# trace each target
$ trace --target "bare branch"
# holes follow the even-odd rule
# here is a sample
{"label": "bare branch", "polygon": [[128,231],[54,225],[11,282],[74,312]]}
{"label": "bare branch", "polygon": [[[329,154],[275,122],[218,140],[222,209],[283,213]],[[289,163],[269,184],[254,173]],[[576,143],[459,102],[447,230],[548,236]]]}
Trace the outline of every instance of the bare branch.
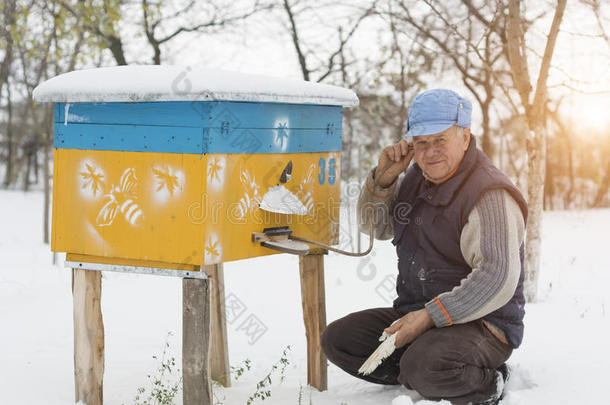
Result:
{"label": "bare branch", "polygon": [[207,28],[222,26],[238,21],[244,20],[263,10],[268,10],[274,6],[269,5],[258,8],[258,4],[251,10],[240,15],[218,19],[214,15],[211,20],[203,23],[188,27],[180,27],[170,34],[163,38],[158,39],[158,43],[162,44],[172,39],[183,32],[195,32],[203,30]]}
{"label": "bare branch", "polygon": [[[549,72],[557,38],[565,9],[567,0],[558,0],[558,4],[556,9],[547,40],[543,59],[538,77],[535,95],[533,104],[535,109],[539,110],[543,108],[547,92],[546,86]],[[534,111],[534,113],[542,113],[542,111]]]}
{"label": "bare branch", "polygon": [[531,83],[527,66],[527,60],[526,55],[522,53],[523,31],[521,25],[520,0],[509,0],[509,13],[507,23],[507,45],[509,60],[513,73],[513,80],[516,88],[520,96],[522,104],[527,111],[530,105],[529,96],[532,89]]}
{"label": "bare branch", "polygon": [[335,61],[334,61],[337,56],[342,53],[345,46],[356,31],[359,26],[363,20],[370,16],[376,5],[377,1],[375,1],[372,6],[368,9],[360,16],[344,38],[340,38],[340,43],[338,49],[329,56],[327,69],[326,73],[323,74],[315,81],[320,82],[322,81],[333,72]]}
{"label": "bare branch", "polygon": [[310,81],[310,72],[307,66],[306,58],[301,49],[300,43],[300,39],[298,33],[293,11],[290,4],[288,0],[283,0],[284,9],[289,19],[291,32],[292,41],[295,48],[303,76],[303,80]]}

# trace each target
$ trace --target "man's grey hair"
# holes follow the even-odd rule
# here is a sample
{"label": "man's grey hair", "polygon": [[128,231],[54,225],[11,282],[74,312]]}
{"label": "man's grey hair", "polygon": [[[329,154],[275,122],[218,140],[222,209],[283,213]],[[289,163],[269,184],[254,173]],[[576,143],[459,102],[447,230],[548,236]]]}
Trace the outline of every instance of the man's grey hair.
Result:
{"label": "man's grey hair", "polygon": [[[457,126],[456,125],[457,129],[456,133],[458,137],[464,136],[463,135],[464,127]],[[414,136],[408,136],[403,138],[408,142],[406,143],[412,143],[413,141]]]}
{"label": "man's grey hair", "polygon": [[464,127],[462,127],[458,126],[456,132],[458,137],[462,137],[463,135]]}

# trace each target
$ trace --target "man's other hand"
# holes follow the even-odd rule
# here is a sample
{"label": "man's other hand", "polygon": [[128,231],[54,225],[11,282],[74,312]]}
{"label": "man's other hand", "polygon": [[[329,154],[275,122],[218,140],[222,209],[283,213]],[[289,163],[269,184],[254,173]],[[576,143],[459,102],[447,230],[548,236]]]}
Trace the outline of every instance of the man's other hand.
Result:
{"label": "man's other hand", "polygon": [[375,173],[375,182],[382,187],[387,188],[393,183],[400,173],[406,169],[414,155],[412,144],[407,143],[406,139],[402,139],[397,143],[389,146],[383,149],[381,153]]}
{"label": "man's other hand", "polygon": [[397,333],[395,344],[396,349],[401,347],[408,343],[410,343],[426,331],[434,326],[434,324],[426,308],[408,313],[402,317],[392,325],[383,331],[389,334]]}

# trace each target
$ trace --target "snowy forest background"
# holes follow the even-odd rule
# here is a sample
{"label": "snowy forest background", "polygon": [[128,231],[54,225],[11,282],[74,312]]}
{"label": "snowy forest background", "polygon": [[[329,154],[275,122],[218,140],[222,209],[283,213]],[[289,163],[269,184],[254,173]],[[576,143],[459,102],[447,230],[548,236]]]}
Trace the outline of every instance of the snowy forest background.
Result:
{"label": "snowy forest background", "polygon": [[[89,67],[134,64],[204,65],[208,67],[296,78],[352,88],[359,96],[361,106],[345,111],[341,176],[343,180],[359,182],[374,164],[382,147],[401,138],[410,101],[418,92],[435,87],[447,87],[463,92],[474,104],[473,131],[486,154],[517,183],[530,202],[527,269],[537,269],[540,214],[544,210],[602,207],[610,205],[610,139],[608,118],[610,43],[607,24],[610,19],[610,3],[599,0],[541,1],[496,0],[492,1],[462,0],[359,0],[353,1],[301,0],[173,1],[151,0],[4,0],[1,5],[0,50],[0,187],[7,189],[42,189],[48,195],[52,182],[52,106],[34,104],[31,91],[41,82],[60,73]],[[44,215],[43,240],[48,241],[48,214]],[[41,208],[48,213],[49,197]]]}
{"label": "snowy forest background", "polygon": [[[402,137],[408,105],[415,94],[425,89],[445,86],[463,92],[474,104],[473,133],[478,136],[481,149],[527,193],[528,149],[537,148],[531,138],[541,138],[544,151],[544,210],[609,206],[610,140],[607,109],[610,89],[610,38],[606,28],[610,19],[610,3],[599,0],[544,1],[416,0],[365,0],[347,1],[303,0],[173,1],[151,0],[4,0],[0,5],[0,186],[9,189],[43,188],[49,175],[52,144],[51,105],[35,105],[31,91],[41,82],[60,73],[89,67],[134,64],[197,64],[215,68],[303,79],[348,87],[357,92],[361,106],[346,111],[343,137],[342,180],[359,179],[374,165],[381,147]],[[511,34],[510,3],[517,4],[515,33]],[[546,54],[554,23],[557,27],[555,49]]]}

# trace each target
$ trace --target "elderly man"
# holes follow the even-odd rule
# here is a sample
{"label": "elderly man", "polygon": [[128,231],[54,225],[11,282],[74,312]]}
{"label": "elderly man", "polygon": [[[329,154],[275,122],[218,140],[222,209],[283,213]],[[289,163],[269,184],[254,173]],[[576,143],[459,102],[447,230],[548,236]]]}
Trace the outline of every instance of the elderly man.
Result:
{"label": "elderly man", "polygon": [[[410,106],[405,139],[382,150],[377,167],[371,171],[361,192],[358,210],[361,231],[367,230],[372,221],[376,239],[392,239],[398,255],[397,297],[390,308],[375,308],[350,314],[331,323],[322,335],[322,346],[329,360],[352,375],[378,384],[401,384],[429,399],[446,399],[455,404],[498,404],[507,375],[506,360],[522,341],[524,308],[523,283],[523,240],[527,208],[524,198],[510,180],[478,149],[470,132],[471,104],[452,90],[435,89],[417,95]],[[396,335],[396,350],[368,376],[359,375],[357,370],[379,345],[379,338],[383,331]],[[408,167],[414,156],[416,163]]]}

